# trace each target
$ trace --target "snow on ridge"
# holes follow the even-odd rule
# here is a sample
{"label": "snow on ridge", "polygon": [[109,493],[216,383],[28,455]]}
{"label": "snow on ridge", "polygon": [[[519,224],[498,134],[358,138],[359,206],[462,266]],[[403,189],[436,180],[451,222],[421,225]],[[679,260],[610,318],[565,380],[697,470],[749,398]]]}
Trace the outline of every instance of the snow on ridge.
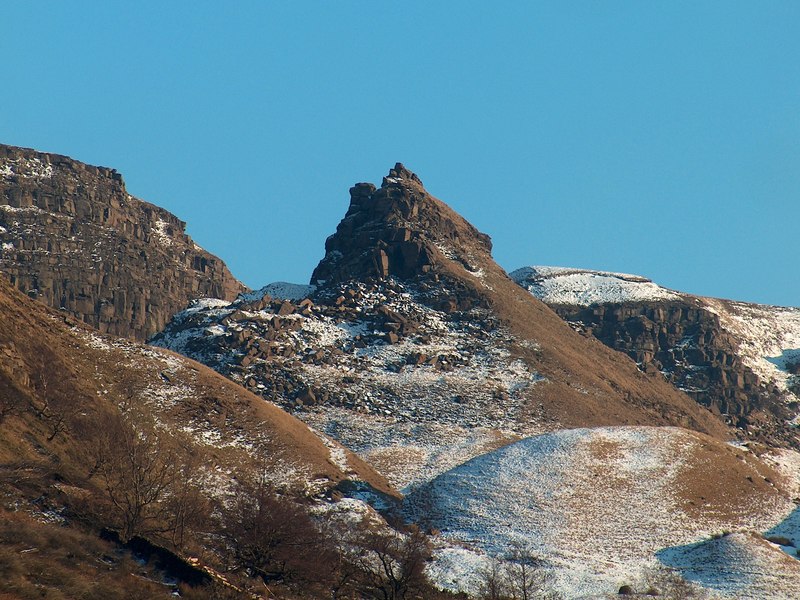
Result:
{"label": "snow on ridge", "polygon": [[510,277],[516,282],[530,291],[533,295],[547,303],[582,306],[588,306],[594,304],[608,304],[641,301],[679,300],[683,295],[662,287],[644,277],[629,274],[560,267],[531,266],[518,269],[510,273]]}
{"label": "snow on ridge", "polygon": [[255,291],[240,294],[235,301],[240,302],[246,302],[257,301],[267,295],[275,299],[295,301],[303,299],[307,297],[315,291],[316,286],[310,285],[297,284],[279,281],[271,283]]}

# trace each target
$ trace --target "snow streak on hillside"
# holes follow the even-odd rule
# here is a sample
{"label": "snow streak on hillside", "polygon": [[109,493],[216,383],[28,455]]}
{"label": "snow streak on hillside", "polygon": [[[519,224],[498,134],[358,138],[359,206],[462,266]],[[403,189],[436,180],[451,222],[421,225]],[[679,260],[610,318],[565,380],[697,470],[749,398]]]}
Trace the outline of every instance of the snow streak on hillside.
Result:
{"label": "snow streak on hillside", "polygon": [[746,364],[763,379],[777,384],[781,390],[785,391],[793,385],[800,384],[799,378],[791,372],[800,373],[800,308],[771,306],[706,298],[702,298],[709,310],[716,313],[719,317],[723,327],[735,335],[740,343],[740,353]]}

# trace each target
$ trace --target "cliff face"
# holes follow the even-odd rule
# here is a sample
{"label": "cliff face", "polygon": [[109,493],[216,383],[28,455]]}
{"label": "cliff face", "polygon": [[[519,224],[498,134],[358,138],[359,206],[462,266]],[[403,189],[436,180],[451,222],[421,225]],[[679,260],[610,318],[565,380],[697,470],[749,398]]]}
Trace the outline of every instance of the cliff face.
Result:
{"label": "cliff face", "polygon": [[[723,415],[730,424],[748,431],[750,435],[796,443],[792,428],[785,425],[797,412],[790,361],[781,368],[775,358],[794,346],[794,309],[741,304],[740,312],[745,309],[755,313],[737,314],[735,303],[697,297],[660,288],[645,278],[621,274],[541,267],[528,267],[512,273],[512,277],[533,294],[547,302],[555,312],[581,333],[595,337],[604,344],[629,356],[647,373],[662,373],[670,383],[718,415]],[[741,329],[741,323],[761,323],[750,332]],[[769,328],[775,338],[768,343],[763,337]],[[778,318],[783,312],[793,318]]]}
{"label": "cliff face", "polygon": [[185,223],[163,209],[128,195],[121,175],[112,169],[90,166],[67,157],[8,146],[0,145],[0,269],[15,287],[55,308],[62,308],[102,331],[144,340],[161,329],[173,314],[185,307],[190,299],[207,296],[230,299],[245,288],[232,275],[221,260],[200,248],[185,233]]}
{"label": "cliff face", "polygon": [[[770,390],[761,384],[757,375],[742,362],[736,341],[722,329],[718,316],[689,302],[667,302],[617,305],[602,305],[579,309],[560,306],[552,307],[560,316],[573,323],[579,323],[585,330],[610,347],[625,352],[645,370],[662,371],[674,385],[717,413],[726,414],[735,419],[745,417],[764,405]],[[738,425],[747,425],[745,420]]]}

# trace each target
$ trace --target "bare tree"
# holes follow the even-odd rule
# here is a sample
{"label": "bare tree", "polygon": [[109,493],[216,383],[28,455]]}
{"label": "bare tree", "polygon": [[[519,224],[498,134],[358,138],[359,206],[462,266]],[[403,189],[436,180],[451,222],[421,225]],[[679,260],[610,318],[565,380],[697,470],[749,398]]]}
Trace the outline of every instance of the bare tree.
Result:
{"label": "bare tree", "polygon": [[202,484],[197,477],[199,469],[199,459],[188,454],[184,460],[175,465],[175,471],[169,495],[165,500],[167,524],[173,546],[182,550],[186,548],[188,534],[197,533],[207,524],[211,513],[211,504],[203,492]]}
{"label": "bare tree", "polygon": [[222,536],[226,543],[226,550],[232,554],[236,562],[235,568],[243,569],[251,576],[259,577],[265,582],[293,579],[317,579],[320,575],[317,563],[325,564],[327,552],[322,537],[305,510],[297,502],[279,495],[263,477],[258,480],[240,482],[230,503],[220,507]]}
{"label": "bare tree", "polygon": [[537,597],[538,593],[543,591],[545,580],[545,573],[542,568],[544,562],[521,545],[515,545],[507,557],[507,576],[513,600],[530,600]]}
{"label": "bare tree", "polygon": [[31,398],[30,404],[37,417],[43,420],[49,430],[47,441],[53,441],[59,434],[69,431],[76,423],[80,415],[91,412],[91,406],[79,395],[67,392],[60,387],[58,379],[54,384],[48,374],[50,372],[43,368],[35,380],[35,396]]}
{"label": "bare tree", "polygon": [[492,558],[488,567],[483,571],[480,591],[482,600],[527,600],[540,599],[555,600],[561,596],[551,589],[551,577],[546,568],[545,562],[521,544],[514,544],[511,549],[502,560],[498,558]]}
{"label": "bare tree", "polygon": [[402,600],[411,597],[429,587],[424,572],[425,564],[431,555],[428,541],[425,535],[417,528],[412,528],[408,534],[404,535],[394,532],[365,532],[360,539],[360,549],[355,560],[358,570],[358,589],[364,597],[379,600]]}
{"label": "bare tree", "polygon": [[490,560],[489,565],[482,571],[479,591],[481,600],[508,600],[510,597],[508,587],[509,587],[505,571],[500,560],[493,556]]}
{"label": "bare tree", "polygon": [[6,418],[19,411],[23,405],[22,394],[13,381],[6,379],[0,372],[0,425],[4,422]]}
{"label": "bare tree", "polygon": [[120,527],[122,540],[127,540],[136,535],[164,531],[168,507],[165,501],[169,498],[176,480],[176,467],[175,454],[164,442],[153,427],[136,426],[131,422],[120,417],[107,420],[96,444],[94,470],[100,477],[105,497],[111,505],[113,514]]}

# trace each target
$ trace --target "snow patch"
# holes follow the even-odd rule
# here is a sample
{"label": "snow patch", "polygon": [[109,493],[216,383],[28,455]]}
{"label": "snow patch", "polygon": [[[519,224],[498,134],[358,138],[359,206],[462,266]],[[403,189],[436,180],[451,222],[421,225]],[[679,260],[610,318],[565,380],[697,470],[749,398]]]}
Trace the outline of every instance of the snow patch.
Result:
{"label": "snow patch", "polygon": [[347,457],[346,449],[340,444],[334,441],[320,432],[309,426],[310,431],[319,437],[322,442],[329,450],[329,459],[332,464],[345,474],[349,473],[351,470]]}
{"label": "snow patch", "polygon": [[159,218],[157,218],[154,224],[152,231],[158,241],[164,246],[168,247],[173,245],[173,240],[169,232],[170,224]]}
{"label": "snow patch", "polygon": [[18,176],[27,179],[40,179],[51,178],[54,172],[52,165],[44,162],[37,157],[30,158],[24,157],[14,159],[8,158],[0,160],[0,177],[7,178]]}
{"label": "snow patch", "polygon": [[618,273],[558,267],[532,266],[518,269],[510,273],[511,278],[538,298],[549,304],[585,306],[596,304],[648,301],[677,300],[681,298],[680,294],[657,285],[650,280],[641,276]]}

